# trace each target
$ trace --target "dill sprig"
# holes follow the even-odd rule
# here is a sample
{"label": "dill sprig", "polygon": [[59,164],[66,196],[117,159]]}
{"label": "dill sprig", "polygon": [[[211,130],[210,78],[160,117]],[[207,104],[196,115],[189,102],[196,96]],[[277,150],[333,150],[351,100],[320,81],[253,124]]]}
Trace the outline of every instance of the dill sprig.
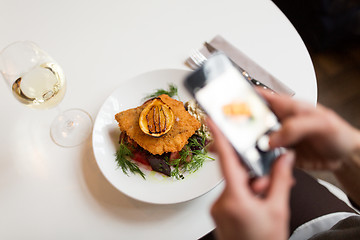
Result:
{"label": "dill sprig", "polygon": [[147,179],[145,177],[145,175],[135,163],[131,162],[128,158],[132,156],[132,153],[130,149],[121,141],[119,148],[116,153],[115,155],[116,157],[116,159],[115,159],[118,166],[119,167],[122,169],[123,173],[129,176],[128,171],[132,172],[133,174],[137,173],[141,175],[143,179]]}
{"label": "dill sprig", "polygon": [[[172,165],[173,169],[171,173],[171,176],[177,179],[184,179],[183,174],[186,172],[193,173],[200,169],[203,165],[206,160],[216,160],[208,155],[205,146],[205,135],[203,135],[200,142],[194,137],[189,138],[189,142],[179,153],[180,157],[171,161],[170,165]],[[187,161],[188,157],[190,157],[191,161]]]}
{"label": "dill sprig", "polygon": [[204,162],[207,160],[212,160],[214,161],[215,159],[207,155],[207,151],[205,150],[199,151],[201,150],[197,150],[193,152],[193,154],[192,161],[188,163],[186,167],[188,172],[192,173],[196,171],[202,167]]}
{"label": "dill sprig", "polygon": [[169,84],[169,86],[168,90],[162,89],[156,89],[154,93],[152,93],[143,98],[143,101],[150,99],[155,98],[163,94],[165,94],[169,96],[169,97],[173,97],[175,96],[179,99],[180,99],[178,95],[178,90],[177,86],[173,84]]}
{"label": "dill sprig", "polygon": [[202,167],[204,162],[207,160],[215,160],[215,159],[208,156],[208,152],[205,148],[205,139],[203,136],[200,144],[196,139],[192,138],[189,139],[189,141],[188,145],[190,149],[197,148],[197,149],[191,151],[191,155],[192,157],[190,162],[185,165],[186,169],[189,173],[192,173],[196,171]]}
{"label": "dill sprig", "polygon": [[188,151],[191,149],[186,149],[189,147],[185,146],[179,153],[180,157],[178,159],[174,159],[169,163],[172,167],[173,165],[173,170],[171,172],[171,176],[176,178],[177,179],[184,179],[184,177],[183,175],[186,171],[186,166],[184,169],[185,164],[187,164],[186,158],[187,159],[191,151]]}

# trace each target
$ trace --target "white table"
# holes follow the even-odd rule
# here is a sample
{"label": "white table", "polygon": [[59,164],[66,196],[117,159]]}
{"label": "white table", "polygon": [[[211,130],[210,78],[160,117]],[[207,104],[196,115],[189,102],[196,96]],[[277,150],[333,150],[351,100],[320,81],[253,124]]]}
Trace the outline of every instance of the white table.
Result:
{"label": "white table", "polygon": [[[219,33],[296,92],[295,97],[315,104],[317,97],[316,78],[310,57],[301,39],[291,24],[276,6],[269,0],[225,0],[221,1],[203,0],[166,0],[76,1],[72,0],[52,1],[39,0],[35,1],[2,0],[0,22],[0,49],[16,40],[32,40],[52,55],[64,69],[68,83],[68,91],[60,107],[64,109],[77,107],[87,110],[94,119],[100,107],[108,95],[124,81],[141,73],[156,69],[172,68],[187,69],[184,63],[191,49],[200,47],[203,42]],[[46,111],[30,109],[17,102],[12,96],[5,82],[0,81],[1,132],[0,159],[0,239],[197,239],[215,227],[208,212],[211,204],[221,192],[222,184],[202,197],[185,203],[165,206],[142,203],[125,196],[110,185],[99,170],[94,157],[90,139],[83,145],[73,148],[61,148],[52,142],[49,133],[49,126],[57,111],[53,109]]]}

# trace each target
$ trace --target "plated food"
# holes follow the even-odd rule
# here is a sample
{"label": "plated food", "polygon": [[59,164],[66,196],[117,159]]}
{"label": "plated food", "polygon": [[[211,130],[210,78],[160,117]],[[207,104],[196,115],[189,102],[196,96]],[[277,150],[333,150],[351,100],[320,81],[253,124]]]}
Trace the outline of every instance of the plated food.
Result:
{"label": "plated food", "polygon": [[[223,178],[217,157],[215,153],[209,151],[206,155],[216,160],[205,160],[203,165],[195,172],[190,172],[181,173],[185,178],[180,180],[175,177],[171,177],[154,171],[149,166],[142,164],[127,157],[133,165],[137,166],[145,176],[146,180],[138,173],[133,174],[129,169],[125,175],[119,167],[114,155],[122,145],[119,143],[120,129],[117,122],[114,117],[117,113],[141,106],[146,100],[143,98],[156,89],[164,89],[168,90],[170,84],[177,86],[177,94],[170,90],[172,97],[185,103],[192,100],[192,96],[188,92],[183,85],[184,78],[190,74],[190,71],[181,69],[161,69],[143,73],[124,81],[111,93],[107,97],[102,104],[96,117],[94,123],[92,139],[92,145],[95,159],[100,171],[104,177],[112,186],[123,194],[137,200],[153,204],[175,204],[191,200],[201,196],[213,189],[223,181]],[[189,113],[197,110],[192,107],[193,103],[185,106]],[[150,99],[163,93],[156,92],[155,96],[149,96]],[[215,195],[221,192],[221,188],[215,190]],[[173,172],[177,167],[171,166]],[[198,121],[202,121],[199,114]],[[202,126],[197,131],[202,130]],[[97,179],[101,179],[99,175]]]}
{"label": "plated food", "polygon": [[211,140],[210,134],[206,127],[204,120],[204,114],[198,106],[193,102],[184,103],[173,98],[177,95],[177,89],[175,85],[170,85],[168,90],[159,89],[153,94],[140,106],[122,111],[116,114],[115,117],[121,131],[119,143],[120,145],[116,154],[116,161],[118,165],[127,175],[128,171],[139,174],[144,178],[146,177],[140,168],[147,168],[170,177],[174,177],[178,179],[184,179],[184,173],[190,173],[196,171],[203,165],[204,161],[212,158],[207,155],[206,147]]}

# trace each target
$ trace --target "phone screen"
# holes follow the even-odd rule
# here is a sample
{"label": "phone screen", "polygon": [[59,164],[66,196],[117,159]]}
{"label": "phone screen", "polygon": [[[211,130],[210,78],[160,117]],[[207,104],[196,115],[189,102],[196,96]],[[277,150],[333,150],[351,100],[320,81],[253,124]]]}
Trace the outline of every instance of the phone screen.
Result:
{"label": "phone screen", "polygon": [[259,138],[270,129],[276,126],[278,122],[276,117],[273,113],[255,91],[249,83],[241,79],[243,77],[235,68],[227,68],[225,72],[218,76],[217,79],[212,81],[196,92],[195,97],[202,106],[233,144],[238,151],[242,152],[254,145]]}
{"label": "phone screen", "polygon": [[216,65],[214,60],[202,69],[205,80],[202,85],[197,87],[193,92],[195,98],[200,105],[220,129],[255,176],[260,176],[265,174],[269,171],[272,162],[277,156],[274,151],[269,151],[268,146],[268,133],[273,130],[279,127],[278,119],[268,106],[264,99],[257,93],[253,87],[235,67],[230,63]]}

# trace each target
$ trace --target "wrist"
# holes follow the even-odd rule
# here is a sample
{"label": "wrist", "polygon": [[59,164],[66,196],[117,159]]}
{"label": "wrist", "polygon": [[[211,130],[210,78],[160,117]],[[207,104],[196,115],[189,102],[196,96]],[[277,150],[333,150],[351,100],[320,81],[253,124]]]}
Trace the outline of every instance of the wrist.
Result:
{"label": "wrist", "polygon": [[349,168],[355,168],[360,169],[360,131],[356,129],[351,126],[348,126],[350,127],[344,130],[342,136],[339,140],[338,138],[339,143],[343,146],[338,154],[339,154],[339,163],[340,163],[336,169],[333,169],[335,174],[340,174],[345,171],[345,172],[349,170]]}
{"label": "wrist", "polygon": [[352,147],[348,156],[349,157],[344,160],[344,165],[346,165],[349,167],[354,167],[360,169],[360,131],[356,130],[355,137],[352,139],[353,143]]}
{"label": "wrist", "polygon": [[342,185],[345,185],[346,188],[350,186],[354,181],[355,179],[359,179],[360,173],[360,132],[356,129],[350,129],[353,131],[344,131],[352,134],[347,134],[347,138],[343,140],[344,145],[349,147],[344,149],[343,156],[339,160],[339,165],[333,169],[333,172]]}

